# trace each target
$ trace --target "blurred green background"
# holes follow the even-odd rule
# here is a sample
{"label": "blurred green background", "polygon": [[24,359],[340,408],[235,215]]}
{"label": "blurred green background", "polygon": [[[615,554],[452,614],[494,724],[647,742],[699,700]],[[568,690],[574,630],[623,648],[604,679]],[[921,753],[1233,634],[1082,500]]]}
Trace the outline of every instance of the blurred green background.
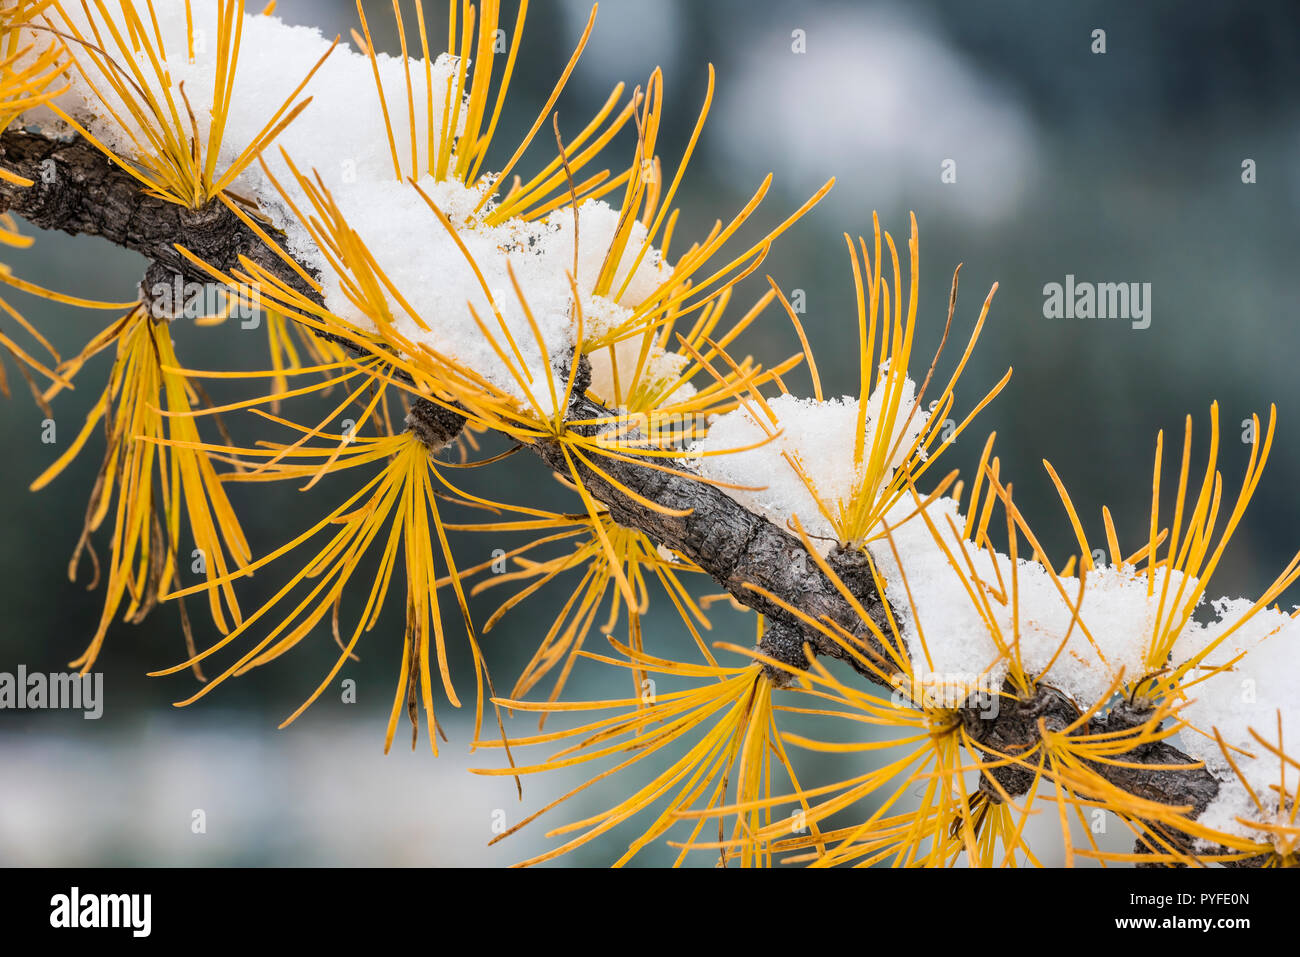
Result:
{"label": "blurred green background", "polygon": [[[1188,412],[1195,417],[1194,469],[1207,453],[1210,401],[1219,401],[1225,486],[1235,493],[1247,458],[1241,423],[1276,402],[1279,426],[1269,469],[1210,590],[1214,596],[1258,594],[1300,545],[1293,477],[1300,473],[1300,393],[1295,386],[1297,209],[1300,203],[1300,9],[1281,0],[1240,5],[1098,2],[777,3],[760,0],[604,0],[589,47],[558,107],[568,130],[597,108],[615,82],[642,83],[656,65],[665,68],[664,162],[676,165],[704,97],[709,62],[717,69],[717,95],[699,150],[681,190],[677,246],[732,216],[770,170],[775,184],[746,234],[775,225],[833,174],[838,185],[777,245],[761,271],[806,297],[805,323],[828,394],[856,388],[854,293],[842,233],[869,235],[873,209],[903,245],[911,209],[920,226],[922,323],[915,354],[928,357],[939,342],[953,267],[965,263],[946,375],[993,281],[1000,283],[989,322],[957,396],[961,413],[1012,365],[1012,383],[949,454],[949,465],[970,470],[990,430],[1022,509],[1058,562],[1072,551],[1074,538],[1040,460],[1056,466],[1092,536],[1101,537],[1101,506],[1112,508],[1123,544],[1144,538],[1156,432],[1176,447]],[[318,684],[337,652],[325,628],[295,651],[183,710],[169,707],[195,687],[189,674],[149,680],[144,672],[181,661],[184,649],[174,608],[162,607],[140,626],[114,624],[101,660],[107,699],[102,721],[53,712],[0,714],[0,864],[300,863],[505,864],[549,846],[540,823],[489,849],[495,821],[513,823],[580,781],[578,776],[528,779],[522,806],[509,780],[467,776],[466,766],[500,766],[496,751],[468,755],[466,715],[441,708],[450,741],[436,760],[400,726],[393,755],[380,753],[402,647],[401,613],[387,612],[342,674],[358,682],[355,706],[329,691],[288,731],[274,729]],[[98,434],[72,468],[39,495],[26,487],[73,439],[108,370],[104,355],[56,405],[57,445],[40,442],[42,416],[24,393],[0,407],[0,499],[6,512],[0,546],[0,669],[60,670],[82,650],[97,623],[101,596],[67,580],[67,566],[103,446]],[[494,155],[502,163],[545,100],[587,17],[584,0],[535,0]],[[40,234],[33,249],[6,254],[16,275],[82,296],[130,300],[144,261],[96,240]],[[296,535],[349,493],[346,480],[313,489],[237,486],[232,493],[257,555]],[[1043,318],[1043,287],[1070,274],[1080,281],[1151,283],[1151,324]],[[513,611],[483,642],[500,689],[511,684],[569,592],[559,583]],[[265,337],[230,325],[177,330],[179,357],[197,368],[264,368]],[[521,457],[474,477],[474,489],[520,504],[573,507],[535,462]],[[106,316],[14,298],[66,356],[97,330]],[[357,19],[351,2],[280,0],[280,17],[346,35]],[[769,362],[797,348],[788,323],[774,308],[745,341],[746,350]],[[664,600],[649,620],[645,644],[655,653],[691,655],[691,643]],[[569,698],[623,696],[629,685],[588,664],[576,670]],[[609,782],[547,819],[554,826],[613,804],[632,789]],[[605,864],[640,831],[623,827],[563,862]],[[456,537],[462,562],[475,563],[519,540],[479,534]],[[719,609],[711,639],[749,642],[753,623]],[[387,2],[366,4],[377,45],[398,49]],[[269,568],[240,593],[245,608],[272,594],[285,569]],[[803,754],[811,781],[844,778],[843,764]],[[268,437],[251,415],[231,422],[237,438]],[[733,310],[766,290],[761,272],[741,287]],[[200,642],[216,636],[199,603],[190,603]],[[453,663],[470,693],[469,658],[459,651]],[[205,809],[207,834],[191,834],[192,809]],[[1059,841],[1045,825],[1042,857],[1051,862]],[[495,606],[490,592],[473,605],[480,622]],[[239,384],[211,390],[216,400],[247,394]],[[674,853],[659,847],[637,860],[663,864]],[[1242,183],[1244,160],[1254,160],[1258,182]],[[1097,30],[1105,30],[1106,53],[1091,52]],[[296,407],[303,421],[324,403]],[[804,373],[789,382],[811,392]]]}

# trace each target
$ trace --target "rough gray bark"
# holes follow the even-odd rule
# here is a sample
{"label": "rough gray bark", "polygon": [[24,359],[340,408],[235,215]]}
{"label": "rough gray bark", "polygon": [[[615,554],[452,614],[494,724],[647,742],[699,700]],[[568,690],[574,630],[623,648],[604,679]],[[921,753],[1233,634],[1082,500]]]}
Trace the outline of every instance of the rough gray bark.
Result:
{"label": "rough gray bark", "polygon": [[0,209],[14,211],[38,228],[101,237],[114,244],[135,251],[191,281],[206,282],[212,278],[180,254],[175,247],[178,242],[204,261],[229,267],[236,265],[241,255],[272,271],[304,294],[311,289],[232,212],[218,202],[196,212],[143,194],[139,182],[82,139],[56,139],[12,128],[1,137],[5,167],[33,181],[31,188],[0,181]]}
{"label": "rough gray bark", "polygon": [[[691,559],[740,602],[768,617],[770,624],[761,649],[774,659],[795,667],[805,667],[804,643],[817,655],[845,660],[866,678],[882,683],[834,642],[755,590],[756,585],[814,620],[835,621],[858,639],[861,652],[888,671],[882,649],[836,587],[804,549],[795,535],[746,510],[722,491],[704,483],[630,462],[603,458],[601,468],[646,499],[690,514],[675,517],[645,508],[595,472],[578,463],[578,476],[591,494],[609,508],[612,518]],[[217,268],[230,269],[242,254],[307,293],[304,283],[237,217],[220,205],[196,213],[142,195],[137,182],[82,140],[60,141],[16,129],[0,136],[0,162],[36,183],[28,189],[0,181],[0,211],[13,211],[40,228],[104,237],[190,279],[205,281],[209,278],[175,251],[179,243]],[[1040,717],[1059,730],[1073,722],[1079,714],[1073,703],[1052,688],[1043,688],[1034,700],[1006,703],[993,718],[983,718],[974,707],[962,712],[970,735],[992,750],[1010,754],[1034,744]],[[1192,808],[1191,816],[1199,815],[1217,793],[1217,783],[1206,770],[1143,770],[1097,765],[1095,769],[1111,782],[1142,798]],[[859,557],[835,549],[828,562],[880,627],[887,632],[884,603]],[[461,427],[455,416],[420,400],[406,423],[435,451]],[[1126,760],[1146,764],[1194,764],[1187,756],[1164,743],[1144,746],[1126,755]],[[1095,731],[1139,724],[1142,716],[1119,707],[1089,726]],[[1032,777],[1013,768],[991,772],[1012,796],[1025,793]],[[529,446],[553,471],[570,474],[562,451],[554,443]],[[570,417],[583,420],[611,414],[576,392]],[[768,671],[780,681],[786,678],[776,668]]]}

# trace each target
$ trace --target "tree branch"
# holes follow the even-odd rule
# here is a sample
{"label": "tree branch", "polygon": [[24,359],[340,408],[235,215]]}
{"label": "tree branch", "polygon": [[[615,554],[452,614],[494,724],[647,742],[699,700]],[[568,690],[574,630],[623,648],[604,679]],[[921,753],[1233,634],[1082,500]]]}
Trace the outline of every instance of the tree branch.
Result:
{"label": "tree branch", "polygon": [[271,271],[298,290],[310,295],[312,290],[291,268],[230,210],[218,202],[196,212],[145,194],[140,183],[83,139],[58,139],[11,128],[0,139],[4,163],[10,170],[33,181],[31,188],[0,180],[0,210],[16,212],[41,229],[101,237],[118,246],[136,251],[187,279],[206,283],[212,278],[175,250],[178,243],[204,261],[230,268],[238,265],[240,255]]}
{"label": "tree branch", "polygon": [[[693,561],[740,602],[769,618],[763,651],[778,662],[805,668],[804,643],[816,654],[846,661],[864,676],[886,687],[885,682],[824,634],[755,589],[763,590],[814,621],[834,622],[856,638],[862,652],[888,674],[893,670],[883,649],[836,586],[792,534],[744,508],[715,486],[633,462],[603,457],[600,465],[611,477],[644,498],[687,515],[668,515],[645,507],[596,472],[576,461],[578,478],[618,524],[635,529]],[[313,293],[293,270],[232,212],[218,204],[195,213],[143,194],[137,181],[83,140],[57,140],[18,129],[0,135],[0,154],[6,167],[36,184],[26,188],[0,181],[0,211],[13,211],[42,229],[104,237],[190,279],[206,281],[210,278],[175,250],[178,243],[218,269],[231,270],[243,255],[308,295]],[[1073,702],[1046,686],[1033,701],[1014,701],[987,719],[972,708],[962,711],[970,735],[992,752],[1011,753],[1036,742],[1039,718],[1059,731],[1080,716]],[[1100,763],[1093,768],[1111,782],[1142,798],[1192,809],[1188,816],[1198,816],[1217,794],[1218,784],[1204,767],[1187,770],[1122,768]],[[859,556],[833,549],[827,562],[884,633],[889,633],[886,606]],[[435,452],[459,426],[454,415],[418,399],[406,424]],[[1123,756],[1125,761],[1150,765],[1196,764],[1168,743],[1147,744]],[[529,448],[560,475],[569,475],[569,465],[558,443],[537,443]],[[990,772],[1012,797],[1026,792],[1033,777],[1007,767]],[[612,412],[576,392],[569,412],[575,420],[607,417]],[[1115,708],[1104,719],[1093,719],[1086,731],[1116,730],[1125,721],[1139,723],[1140,716]],[[767,672],[781,684],[790,676],[770,667]]]}

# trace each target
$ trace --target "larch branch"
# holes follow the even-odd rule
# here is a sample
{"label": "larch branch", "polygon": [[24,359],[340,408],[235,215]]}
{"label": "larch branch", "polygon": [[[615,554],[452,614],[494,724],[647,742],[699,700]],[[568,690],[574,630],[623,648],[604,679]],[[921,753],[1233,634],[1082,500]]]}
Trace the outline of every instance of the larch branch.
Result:
{"label": "larch branch", "polygon": [[[577,474],[589,492],[609,509],[612,519],[689,558],[740,602],[769,618],[764,650],[771,658],[796,668],[803,664],[805,644],[816,654],[847,661],[857,672],[892,691],[880,677],[810,622],[835,623],[858,641],[859,653],[889,673],[885,652],[850,603],[791,532],[747,510],[716,486],[635,462],[635,451],[624,451],[627,460],[602,458],[601,467],[616,481],[643,498],[687,515],[672,515],[647,508],[598,473],[577,462]],[[28,188],[0,180],[0,210],[16,213],[41,229],[102,237],[188,279],[206,281],[209,277],[176,250],[178,244],[223,272],[236,267],[242,255],[314,298],[306,283],[238,217],[218,203],[196,213],[143,194],[137,181],[84,140],[55,138],[13,128],[0,136],[0,158],[10,170],[35,182]],[[1190,809],[1188,817],[1197,817],[1217,794],[1218,784],[1205,768],[1169,769],[1169,765],[1198,764],[1167,743],[1145,743],[1122,757],[1128,763],[1160,767],[1138,768],[1099,763],[1092,767],[1110,782],[1141,798]],[[969,734],[992,752],[1013,753],[1036,742],[1039,719],[1063,729],[1079,718],[1075,704],[1045,685],[1032,701],[1011,701],[987,719],[971,708],[963,712]],[[862,562],[834,549],[827,561],[883,633],[889,633],[884,604]],[[407,424],[436,452],[441,437],[458,426],[446,412],[418,399]],[[539,442],[529,447],[550,469],[567,476],[568,464],[558,444]],[[1113,731],[1142,717],[1119,709],[1091,722],[1085,731]],[[574,420],[608,417],[611,411],[576,393],[569,411]],[[1006,767],[994,773],[1002,790],[1015,796],[1028,790],[1027,775]],[[768,670],[779,681],[785,679],[777,669]]]}

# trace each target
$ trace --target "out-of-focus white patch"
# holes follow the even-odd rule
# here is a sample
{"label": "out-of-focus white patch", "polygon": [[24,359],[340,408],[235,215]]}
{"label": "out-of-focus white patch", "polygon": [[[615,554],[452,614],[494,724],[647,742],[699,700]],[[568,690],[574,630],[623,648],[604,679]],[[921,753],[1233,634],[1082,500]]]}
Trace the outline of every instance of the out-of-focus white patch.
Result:
{"label": "out-of-focus white patch", "polygon": [[[720,83],[714,134],[707,148],[723,151],[726,166],[759,177],[778,169],[780,182],[804,184],[837,175],[837,202],[864,203],[868,209],[886,207],[908,190],[939,188],[943,161],[956,161],[956,183],[943,187],[953,212],[978,224],[990,224],[1010,216],[1037,170],[1038,143],[1030,116],[1009,91],[978,70],[911,9],[874,6],[866,9],[800,10],[782,18],[737,20],[736,47],[746,51],[735,72]],[[806,53],[792,52],[795,29],[804,31]]]}

